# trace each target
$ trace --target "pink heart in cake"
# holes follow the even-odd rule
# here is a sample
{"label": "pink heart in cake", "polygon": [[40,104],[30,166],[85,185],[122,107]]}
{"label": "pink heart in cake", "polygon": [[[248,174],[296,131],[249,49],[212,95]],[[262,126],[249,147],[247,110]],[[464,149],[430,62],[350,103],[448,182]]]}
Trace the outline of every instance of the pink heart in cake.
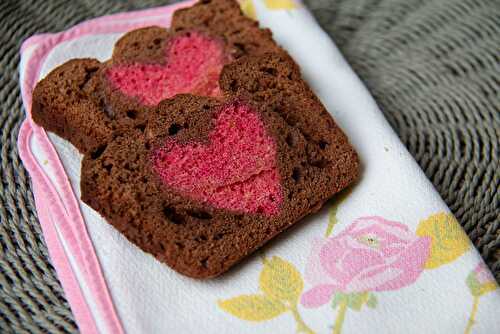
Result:
{"label": "pink heart in cake", "polygon": [[156,105],[161,101],[181,93],[190,93],[205,96],[221,96],[218,80],[220,73],[224,65],[231,59],[225,52],[223,42],[196,31],[192,31],[181,35],[177,35],[167,42],[164,64],[137,64],[116,65],[110,68],[106,73],[108,80],[125,95],[138,98],[141,103],[151,106]]}
{"label": "pink heart in cake", "polygon": [[209,134],[207,143],[197,142],[180,143],[172,139],[168,139],[165,145],[154,153],[152,159],[154,169],[159,175],[165,184],[184,195],[219,208],[248,213],[261,213],[269,216],[277,213],[283,198],[280,181],[280,176],[276,161],[277,149],[275,141],[268,133],[259,116],[250,106],[237,102],[223,105],[215,114],[214,127]]}

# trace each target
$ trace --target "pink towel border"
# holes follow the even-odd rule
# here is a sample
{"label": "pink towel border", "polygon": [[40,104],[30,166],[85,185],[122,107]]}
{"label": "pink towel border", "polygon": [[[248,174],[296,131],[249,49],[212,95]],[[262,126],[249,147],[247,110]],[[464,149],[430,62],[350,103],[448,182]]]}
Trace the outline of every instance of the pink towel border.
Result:
{"label": "pink towel border", "polygon": [[[21,83],[21,88],[23,103],[27,113],[27,117],[21,126],[18,138],[18,147],[20,156],[31,177],[36,206],[42,230],[52,262],[56,270],[81,333],[98,333],[97,325],[88,305],[58,233],[62,236],[68,249],[78,266],[97,307],[95,311],[99,313],[109,333],[125,333],[114,305],[84,220],[80,211],[79,202],[74,193],[63,166],[54,147],[43,129],[32,122],[31,115],[32,89],[38,80],[41,68],[49,52],[59,44],[85,35],[109,33],[121,33],[140,27],[153,25],[168,26],[173,12],[178,8],[190,5],[194,1],[189,1],[178,4],[138,11],[105,16],[81,23],[66,31],[54,34],[42,34],[29,37],[21,46],[21,55],[29,48],[35,48],[26,63],[24,79]],[[48,163],[54,172],[55,185],[50,179],[33,154],[30,144],[34,137],[48,159]],[[61,189],[61,193],[57,192],[55,184]],[[132,19],[137,22],[126,22]]]}

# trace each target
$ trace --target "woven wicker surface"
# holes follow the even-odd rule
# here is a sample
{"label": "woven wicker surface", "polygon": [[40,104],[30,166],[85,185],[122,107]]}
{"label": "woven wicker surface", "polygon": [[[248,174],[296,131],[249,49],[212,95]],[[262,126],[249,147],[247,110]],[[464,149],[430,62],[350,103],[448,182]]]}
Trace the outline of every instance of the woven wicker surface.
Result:
{"label": "woven wicker surface", "polygon": [[[498,48],[500,44],[500,2],[496,0],[449,0],[421,1],[399,0],[308,0],[307,3],[325,30],[330,33],[350,63],[368,87],[389,121],[450,207],[496,275],[500,280],[500,208],[499,204],[500,172],[499,149],[500,127],[500,62]],[[21,41],[35,33],[60,31],[91,17],[163,4],[174,1],[154,1],[82,0],[69,2],[64,0],[37,1],[29,0],[0,1],[0,146],[0,332],[77,332],[76,326],[53,267],[50,263],[37,218],[28,175],[21,163],[17,150],[17,136],[24,114],[21,104],[18,77],[19,49]]]}

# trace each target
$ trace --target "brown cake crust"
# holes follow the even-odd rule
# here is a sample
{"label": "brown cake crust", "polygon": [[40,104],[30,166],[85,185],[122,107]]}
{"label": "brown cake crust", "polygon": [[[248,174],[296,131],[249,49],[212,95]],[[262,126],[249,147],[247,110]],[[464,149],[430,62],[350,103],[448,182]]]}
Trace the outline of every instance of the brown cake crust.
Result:
{"label": "brown cake crust", "polygon": [[[175,12],[171,30],[155,27],[135,30],[123,36],[115,45],[112,59],[104,63],[89,59],[72,60],[54,70],[35,87],[32,114],[35,122],[73,143],[84,155],[81,177],[82,200],[93,208],[137,246],[184,275],[197,278],[213,277],[219,275],[305,216],[318,210],[333,195],[351,184],[359,175],[358,157],[346,137],[302,78],[297,64],[272,39],[270,31],[258,28],[257,22],[244,17],[235,1],[225,0],[211,0]],[[213,127],[213,117],[225,104],[248,104],[259,116],[277,146],[276,158],[283,198],[277,213],[270,215],[217,208],[184,195],[167,185],[153,168],[151,156],[170,138],[183,142],[204,142]],[[145,106],[135,99],[122,94],[109,85],[104,75],[107,69],[117,64],[140,62],[160,63],[164,61],[165,44],[172,36],[198,31],[222,40],[233,61],[224,66],[219,82],[223,95],[221,99],[184,94],[162,101],[158,106]]]}
{"label": "brown cake crust", "polygon": [[183,31],[191,29],[203,29],[219,36],[223,36],[232,49],[232,54],[235,59],[248,55],[261,55],[267,53],[287,53],[273,41],[271,29],[263,28],[259,28],[258,22],[243,15],[239,5],[235,0],[209,0],[207,1],[201,1],[191,7],[177,10],[173,15],[172,24],[172,30],[177,31]]}
{"label": "brown cake crust", "polygon": [[100,81],[97,74],[102,68],[102,64],[94,59],[75,59],[68,62],[52,71],[46,78],[38,83],[33,92],[32,115],[33,120],[47,130],[55,133],[59,136],[70,141],[81,152],[94,150],[102,143],[108,141],[112,133],[112,125],[108,116],[104,113],[105,107],[104,102],[100,95]]}

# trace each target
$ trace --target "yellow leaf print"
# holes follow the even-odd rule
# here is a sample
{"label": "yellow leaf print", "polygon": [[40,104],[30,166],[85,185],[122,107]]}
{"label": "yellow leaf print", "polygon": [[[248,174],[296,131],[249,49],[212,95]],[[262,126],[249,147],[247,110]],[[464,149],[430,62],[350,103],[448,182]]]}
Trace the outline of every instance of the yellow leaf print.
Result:
{"label": "yellow leaf print", "polygon": [[225,311],[241,319],[249,321],[262,321],[269,320],[279,315],[287,310],[283,304],[277,301],[261,295],[243,295],[226,300],[222,300],[218,302],[219,307]]}
{"label": "yellow leaf print", "polygon": [[297,333],[315,334],[307,325],[302,318],[297,307],[298,301],[303,289],[303,281],[301,275],[292,264],[274,255],[271,259],[263,256],[263,268],[259,277],[259,285],[260,291],[264,294],[242,295],[230,299],[218,301],[218,306],[225,311],[241,319],[251,321],[263,321],[272,319],[285,312],[291,313],[296,324],[297,328]]}
{"label": "yellow leaf print", "polygon": [[240,7],[243,13],[248,17],[253,18],[251,19],[256,19],[256,13],[255,8],[253,2],[253,0],[239,0]]}
{"label": "yellow leaf print", "polygon": [[279,9],[288,10],[293,9],[297,7],[296,1],[292,0],[265,0],[264,2],[267,8],[271,10],[281,10]]}
{"label": "yellow leaf print", "polygon": [[490,282],[483,285],[480,290],[480,295],[483,295],[495,290],[498,288],[497,284],[494,282]]}
{"label": "yellow leaf print", "polygon": [[452,262],[468,250],[470,246],[470,241],[453,215],[442,212],[437,214],[432,215],[425,220],[421,221],[416,231],[416,235],[423,237],[430,237],[432,241],[430,254],[425,265],[425,269],[433,269],[450,262]]}
{"label": "yellow leaf print", "polygon": [[264,259],[264,267],[260,275],[259,283],[261,291],[263,291],[265,295],[272,299],[288,302],[288,305],[295,305],[302,292],[304,284],[301,275],[292,264],[274,255],[271,259]]}

